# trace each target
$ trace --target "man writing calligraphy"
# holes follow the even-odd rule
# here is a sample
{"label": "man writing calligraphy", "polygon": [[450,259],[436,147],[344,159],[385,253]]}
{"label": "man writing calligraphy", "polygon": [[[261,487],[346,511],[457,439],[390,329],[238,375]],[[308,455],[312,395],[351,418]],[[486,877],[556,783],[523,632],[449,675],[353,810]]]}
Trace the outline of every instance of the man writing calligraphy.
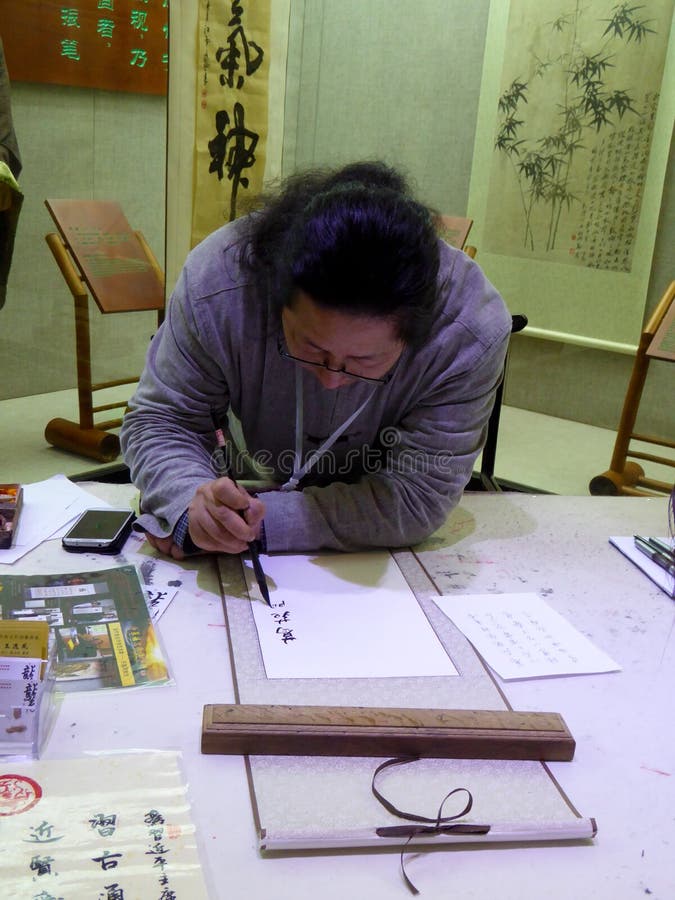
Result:
{"label": "man writing calligraphy", "polygon": [[[482,445],[501,372],[512,321],[502,299],[474,261],[438,238],[432,213],[412,196],[401,174],[383,164],[367,162],[294,177],[260,209],[215,231],[190,253],[168,305],[166,320],[150,345],[146,366],[122,426],[121,441],[132,478],[141,491],[143,513],[138,521],[155,547],[178,558],[196,550],[239,554],[251,540],[261,540],[266,551],[350,550],[408,545],[420,541],[438,528],[462,494]],[[214,461],[214,414],[217,423],[230,422],[227,461],[234,475],[264,477],[266,484],[249,493]]]}

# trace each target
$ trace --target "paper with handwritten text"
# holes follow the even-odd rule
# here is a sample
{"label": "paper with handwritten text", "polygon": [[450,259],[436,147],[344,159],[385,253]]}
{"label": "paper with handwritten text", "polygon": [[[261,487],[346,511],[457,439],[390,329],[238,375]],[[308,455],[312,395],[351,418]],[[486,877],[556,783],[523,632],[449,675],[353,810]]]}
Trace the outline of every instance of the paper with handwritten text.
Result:
{"label": "paper with handwritten text", "polygon": [[267,556],[261,557],[270,590],[271,608],[262,602],[251,568],[246,571],[266,674],[270,678],[316,678],[448,676],[458,674],[393,558],[386,552],[367,553]]}
{"label": "paper with handwritten text", "polygon": [[504,680],[619,671],[621,667],[576,629],[536,594],[531,593],[449,596],[433,598],[439,607],[467,637],[489,666]]}
{"label": "paper with handwritten text", "polygon": [[208,894],[201,868],[194,826],[177,753],[156,751],[146,753],[98,755],[72,759],[14,762],[0,773],[0,812],[3,838],[0,848],[1,895],[16,900],[47,900],[51,898],[96,898],[114,900],[169,898],[176,900],[207,900]]}

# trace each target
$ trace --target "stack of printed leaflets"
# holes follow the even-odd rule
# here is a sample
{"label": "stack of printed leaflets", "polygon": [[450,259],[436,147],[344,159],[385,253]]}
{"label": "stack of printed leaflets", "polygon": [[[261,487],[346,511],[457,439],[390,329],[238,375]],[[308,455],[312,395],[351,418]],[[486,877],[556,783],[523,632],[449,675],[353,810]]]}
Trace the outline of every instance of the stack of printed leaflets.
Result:
{"label": "stack of printed leaflets", "polygon": [[40,621],[48,623],[55,646],[54,673],[58,689],[85,690],[166,683],[169,678],[168,671],[149,613],[144,592],[134,565],[103,570],[78,573],[44,575],[0,575],[0,618],[26,623]]}

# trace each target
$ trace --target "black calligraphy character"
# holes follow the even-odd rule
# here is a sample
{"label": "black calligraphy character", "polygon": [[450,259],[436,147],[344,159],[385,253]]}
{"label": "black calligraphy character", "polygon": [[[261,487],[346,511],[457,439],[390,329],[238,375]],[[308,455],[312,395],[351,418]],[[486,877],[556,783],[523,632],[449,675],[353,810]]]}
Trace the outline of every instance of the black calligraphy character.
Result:
{"label": "black calligraphy character", "polygon": [[156,810],[152,809],[144,816],[144,824],[151,825],[164,824],[165,820],[163,816]]}
{"label": "black calligraphy character", "polygon": [[234,106],[234,125],[228,132],[224,131],[231,121],[226,110],[217,110],[215,120],[217,136],[207,144],[212,161],[208,169],[210,173],[217,173],[219,181],[223,179],[223,169],[227,169],[228,179],[232,181],[229,221],[233,221],[236,217],[237,196],[239,185],[247,189],[250,180],[242,174],[244,169],[252,167],[256,160],[255,151],[259,138],[258,134],[245,128],[244,121],[245,113],[243,105],[237,102]]}
{"label": "black calligraphy character", "polygon": [[170,852],[170,848],[164,846],[160,840],[156,840],[149,850],[145,851],[145,855],[154,855],[159,857]]}
{"label": "black calligraphy character", "polygon": [[31,827],[29,841],[36,843],[49,843],[61,840],[63,836],[54,836],[53,834],[55,826],[49,824],[47,821],[43,820],[40,825]]}
{"label": "black calligraphy character", "polygon": [[42,857],[38,856],[33,856],[30,863],[30,868],[40,876],[51,873],[51,864],[55,860],[49,856]]}
{"label": "black calligraphy character", "polygon": [[24,690],[24,703],[31,708],[35,706],[37,696],[38,686],[35,682],[30,682],[25,685]]}
{"label": "black calligraphy character", "polygon": [[249,179],[242,175],[243,170],[252,167],[256,160],[255,151],[259,138],[258,134],[244,127],[245,110],[241,103],[234,103],[234,126],[227,135],[228,144],[234,142],[229,146],[226,166],[228,170],[228,178],[233,182],[230,206],[230,222],[236,218],[236,203],[239,184],[246,189],[249,185]]}
{"label": "black calligraphy character", "polygon": [[276,629],[276,633],[280,635],[282,642],[285,644],[296,639],[293,633],[292,629],[280,627]]}
{"label": "black calligraphy character", "polygon": [[242,27],[240,23],[232,32],[227,39],[227,47],[219,47],[216,52],[216,59],[220,64],[222,71],[219,77],[221,85],[231,88],[242,89],[245,79],[244,75],[238,73],[240,69],[239,60],[242,54],[237,45],[239,41],[244,52],[245,66],[245,76],[251,76],[258,70],[264,58],[264,50],[254,42],[248,40]]}
{"label": "black calligraphy character", "polygon": [[161,601],[166,600],[167,596],[167,591],[148,591],[148,598],[150,606],[153,609],[159,605]]}
{"label": "black calligraphy character", "polygon": [[104,871],[111,868],[115,868],[118,864],[118,859],[122,858],[122,853],[113,853],[107,850],[105,850],[102,856],[92,858],[92,861],[99,863]]}
{"label": "black calligraphy character", "polygon": [[91,828],[97,830],[100,836],[104,837],[108,837],[112,835],[116,828],[116,814],[107,815],[102,813],[96,813],[89,821]]}
{"label": "black calligraphy character", "polygon": [[105,900],[124,900],[124,892],[117,882],[109,885],[104,886],[106,893],[105,895],[100,893],[99,896]]}

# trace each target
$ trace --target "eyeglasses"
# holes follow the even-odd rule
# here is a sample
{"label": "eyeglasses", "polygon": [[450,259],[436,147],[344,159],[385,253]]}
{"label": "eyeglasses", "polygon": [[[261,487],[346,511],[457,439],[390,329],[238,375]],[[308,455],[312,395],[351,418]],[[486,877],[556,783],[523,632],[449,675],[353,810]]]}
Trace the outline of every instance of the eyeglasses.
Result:
{"label": "eyeglasses", "polygon": [[344,368],[336,368],[322,362],[311,361],[294,355],[290,353],[285,345],[282,335],[278,336],[278,352],[283,359],[305,366],[325,370],[332,373],[339,374],[354,380],[376,385],[384,385],[388,383],[393,376],[393,369],[381,378],[374,378],[354,373]]}

